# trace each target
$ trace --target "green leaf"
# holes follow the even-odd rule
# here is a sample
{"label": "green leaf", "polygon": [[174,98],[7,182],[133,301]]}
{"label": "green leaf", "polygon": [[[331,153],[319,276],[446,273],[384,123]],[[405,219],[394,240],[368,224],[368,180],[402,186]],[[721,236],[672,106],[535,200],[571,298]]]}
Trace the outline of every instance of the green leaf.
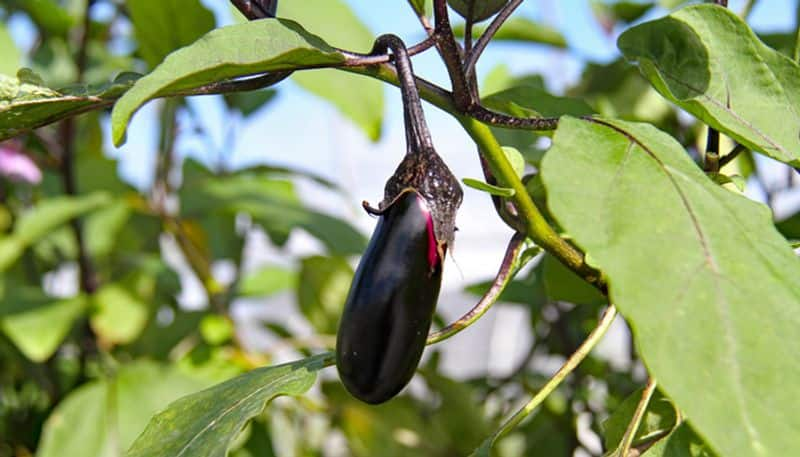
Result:
{"label": "green leaf", "polygon": [[280,19],[255,21],[223,27],[210,32],[192,44],[174,52],[149,74],[139,80],[116,104],[112,113],[112,134],[114,142],[118,147],[124,142],[127,125],[134,112],[151,99],[198,87],[221,80],[263,72],[292,70],[305,67],[335,64],[343,61],[344,57],[316,36],[309,33],[293,21]]}
{"label": "green leaf", "polygon": [[288,364],[259,368],[200,392],[182,398],[172,403],[152,418],[144,431],[136,440],[126,454],[127,457],[185,457],[224,457],[230,444],[248,421],[264,409],[265,403],[280,395],[301,395],[311,387],[319,370],[333,363],[333,355],[328,353],[312,357]]}
{"label": "green leaf", "polygon": [[104,85],[74,86],[58,90],[54,90],[44,86],[41,80],[35,82],[24,77],[21,70],[16,79],[0,74],[0,141],[7,139],[33,129],[88,111],[100,109],[108,106],[126,90],[131,86],[135,75],[128,73],[120,75],[114,82]]}
{"label": "green leaf", "polygon": [[275,233],[287,235],[295,228],[302,228],[325,244],[332,253],[347,255],[361,253],[366,245],[366,239],[358,231],[345,221],[305,208],[300,202],[291,182],[281,179],[273,179],[269,173],[248,171],[232,175],[217,177],[210,176],[192,181],[192,185],[185,185],[181,193],[182,210],[186,215],[198,217],[208,217],[211,210],[220,213],[235,214],[241,212],[248,214],[272,236]]}
{"label": "green leaf", "polygon": [[216,346],[223,344],[231,339],[235,332],[235,326],[232,320],[228,317],[216,314],[209,314],[203,318],[200,324],[200,331],[203,338],[209,345]]}
{"label": "green leaf", "polygon": [[93,298],[94,308],[90,321],[92,328],[100,340],[107,344],[125,344],[134,341],[144,329],[150,314],[149,306],[140,300],[122,286],[115,284],[107,284],[97,291]]}
{"label": "green leaf", "polygon": [[62,196],[40,201],[36,206],[21,215],[12,233],[4,238],[0,237],[0,273],[6,269],[17,260],[25,248],[35,243],[72,219],[99,208],[110,202],[106,193],[95,193],[80,197]]}
{"label": "green leaf", "polygon": [[[337,70],[324,69],[295,73],[291,78],[306,90],[330,102],[362,129],[371,140],[375,141],[380,138],[384,105],[384,92],[382,83],[374,79]],[[279,4],[278,15],[301,23],[307,30],[324,38],[327,43],[341,48],[363,52],[370,52],[375,37],[366,26],[352,11],[348,4],[340,0],[282,0]]]}
{"label": "green leaf", "polygon": [[508,188],[492,185],[480,180],[471,178],[463,178],[462,181],[466,186],[473,188],[480,191],[486,192],[492,195],[503,197],[512,197],[515,193],[514,189]]}
{"label": "green leaf", "polygon": [[237,110],[244,116],[248,116],[254,113],[274,99],[277,93],[275,90],[269,89],[246,92],[236,92],[224,94],[223,98],[228,108]]}
{"label": "green leaf", "polygon": [[[634,445],[650,443],[654,440],[663,438],[677,426],[679,414],[672,402],[657,389],[650,399],[633,441]],[[603,424],[605,450],[613,451],[618,449],[630,423],[641,400],[643,389],[638,389],[628,397],[624,401]]]}
{"label": "green leaf", "polygon": [[45,423],[37,457],[52,457],[71,456],[94,457],[120,456],[145,427],[149,418],[167,404],[183,395],[198,391],[208,385],[206,382],[189,377],[172,367],[144,361],[121,366],[116,376],[89,383],[71,392],[55,409]]}
{"label": "green leaf", "polygon": [[83,296],[67,299],[60,299],[47,296],[39,290],[33,289],[18,289],[12,288],[0,294],[0,328],[25,356],[36,362],[42,362],[46,360],[53,354],[70,331],[75,320],[85,312],[87,307],[87,300]]}
{"label": "green leaf", "polygon": [[785,240],[775,231],[768,208],[716,185],[703,174],[677,141],[649,125],[605,120],[586,121],[563,117],[543,164],[542,173],[552,214],[608,279],[611,302],[618,306],[633,328],[638,349],[652,375],[707,441],[724,456],[790,455],[800,452],[800,422],[798,397],[784,387],[800,383],[800,366],[786,362],[800,351],[800,341],[795,336],[800,323],[797,307],[800,303],[800,264]]}
{"label": "green leaf", "polygon": [[299,279],[296,291],[301,312],[309,321],[317,332],[323,334],[335,334],[338,327],[338,320],[347,297],[354,272],[345,259],[338,257],[311,256],[302,260]]}
{"label": "green leaf", "polygon": [[448,0],[447,3],[460,15],[466,19],[471,18],[474,23],[476,23],[487,19],[495,14],[507,4],[509,0]]}
{"label": "green leaf", "polygon": [[777,160],[800,167],[800,115],[796,109],[800,102],[800,67],[789,58],[763,44],[746,24],[733,12],[715,5],[697,5],[684,8],[667,17],[631,28],[620,36],[618,46],[628,60],[638,63],[641,71],[662,95],[704,122],[751,149],[759,151]]}
{"label": "green leaf", "polygon": [[576,304],[587,305],[602,305],[607,303],[607,299],[595,288],[582,279],[551,255],[545,255],[542,261],[542,277],[547,297],[552,300],[565,301]]}
{"label": "green leaf", "polygon": [[681,424],[665,438],[659,440],[642,455],[645,457],[717,457],[717,455],[697,434],[687,422]]}
{"label": "green leaf", "polygon": [[[512,17],[504,23],[493,36],[492,41],[506,41],[535,43],[548,45],[559,48],[567,48],[567,43],[565,37],[556,29],[546,24],[526,18],[518,17]],[[463,37],[465,29],[464,24],[459,24],[454,27],[454,32],[457,37]],[[481,36],[485,31],[487,27],[482,26],[473,27],[473,36]]]}
{"label": "green leaf", "polygon": [[171,52],[176,49],[190,44],[215,27],[215,21],[213,13],[203,6],[199,0],[126,0],[126,5],[133,27],[136,40],[139,45],[138,52],[151,68],[156,66]]}
{"label": "green leaf", "polygon": [[746,180],[742,176],[734,174],[735,175],[728,175],[720,173],[713,173],[707,173],[711,179],[719,185],[732,184],[738,191],[743,192],[745,188],[746,184]]}
{"label": "green leaf", "polygon": [[252,272],[244,276],[240,282],[238,290],[240,296],[269,296],[287,290],[294,288],[297,283],[297,274],[294,270],[276,266],[267,266]]}
{"label": "green leaf", "polygon": [[21,65],[21,55],[5,24],[0,23],[0,73],[9,76],[14,76]]}

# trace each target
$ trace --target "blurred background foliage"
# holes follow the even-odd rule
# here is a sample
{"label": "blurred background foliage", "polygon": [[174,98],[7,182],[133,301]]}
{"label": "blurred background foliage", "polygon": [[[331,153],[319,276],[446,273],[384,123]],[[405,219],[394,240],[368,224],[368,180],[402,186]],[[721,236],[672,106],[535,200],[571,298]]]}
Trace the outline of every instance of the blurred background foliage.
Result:
{"label": "blurred background foliage", "polygon": [[[0,147],[0,266],[0,456],[121,456],[153,414],[172,400],[259,366],[275,363],[279,351],[305,356],[331,346],[358,254],[365,248],[366,237],[349,222],[307,205],[298,193],[298,180],[350,199],[339,185],[305,171],[264,165],[232,170],[177,157],[174,146],[181,134],[206,135],[191,119],[204,116],[181,98],[158,102],[157,159],[149,188],[137,188],[120,179],[115,160],[109,157],[107,112],[93,112],[0,143]],[[605,299],[546,254],[540,256],[508,287],[500,301],[528,308],[533,342],[516,370],[500,379],[485,374],[455,381],[439,369],[437,347],[431,347],[416,382],[400,397],[379,407],[365,405],[350,397],[330,372],[308,397],[276,401],[242,433],[231,455],[236,457],[277,455],[440,456],[467,455],[495,428],[520,397],[536,390],[594,326]],[[35,71],[19,74],[57,88],[69,86],[80,90],[110,83],[123,74],[148,72],[173,50],[190,43],[216,26],[215,15],[198,0],[1,0],[0,5],[0,73],[13,76],[23,64]],[[603,115],[649,122],[670,133],[692,152],[705,135],[698,125],[661,98],[634,68],[620,59],[605,64],[587,63],[579,82],[558,95],[550,93],[541,74],[514,75],[501,65],[482,78],[485,105],[515,115],[562,113]],[[602,455],[599,437],[614,425],[612,413],[638,399],[646,373],[632,350],[622,362],[591,355],[528,422],[498,443],[497,455]],[[374,141],[382,135],[383,85],[332,69],[294,75],[296,84],[331,103]],[[354,49],[373,38],[344,1],[281,1],[279,15],[297,19],[335,45]],[[274,339],[273,352],[252,349],[232,314],[238,300],[251,300],[267,308],[276,295],[288,296],[314,333],[310,336],[268,318],[259,323]],[[611,35],[654,9],[674,7],[681,2],[590,2],[598,24]],[[565,49],[567,40],[553,27],[520,17],[507,23],[495,39]],[[245,119],[269,105],[281,88],[224,96],[225,119]],[[548,140],[533,132],[493,129],[503,144],[518,149],[535,171]],[[296,230],[319,240],[324,253],[295,258],[281,250]],[[248,259],[251,238],[264,235],[285,256],[274,263],[254,264]],[[35,39],[23,55],[6,26],[11,18],[28,20]],[[747,152],[731,164],[733,174],[757,181],[763,174]],[[795,186],[793,179],[760,183],[769,203]],[[794,33],[763,35],[764,42],[788,54],[794,46]],[[800,237],[797,215],[778,225],[788,237]],[[202,306],[185,306],[180,298],[192,287],[202,295]],[[545,198],[535,176],[527,186],[538,202]],[[478,298],[489,285],[483,282],[466,289]],[[189,280],[178,275],[179,265],[191,272]],[[670,411],[667,407],[663,427],[670,428]]]}

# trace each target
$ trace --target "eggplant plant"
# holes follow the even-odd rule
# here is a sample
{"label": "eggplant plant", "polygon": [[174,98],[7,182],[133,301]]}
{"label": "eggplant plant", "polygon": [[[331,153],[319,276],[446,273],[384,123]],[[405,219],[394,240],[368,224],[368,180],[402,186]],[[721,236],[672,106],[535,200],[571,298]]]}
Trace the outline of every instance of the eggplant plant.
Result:
{"label": "eggplant plant", "polygon": [[[0,269],[0,457],[343,455],[751,457],[800,455],[800,369],[793,359],[800,350],[800,267],[796,255],[800,210],[794,203],[800,164],[800,32],[787,2],[594,1],[568,12],[566,33],[540,20],[559,2],[464,0],[349,2],[345,0],[124,0],[0,1]],[[350,223],[304,202],[304,185],[346,200],[353,196],[327,177],[270,162],[271,139],[282,132],[260,114],[288,91],[306,91],[331,104],[372,142],[382,137],[385,86],[401,88],[406,148],[396,145],[380,203],[362,203],[376,225],[369,239]],[[508,242],[495,276],[465,289],[474,300],[456,320],[437,307],[447,257],[451,257],[458,215],[482,200],[492,201],[485,215],[507,230]],[[514,310],[526,336],[512,354],[480,336],[472,325],[499,309]],[[514,367],[453,377],[451,349],[496,357],[499,348]],[[480,178],[455,175],[435,149],[445,153],[443,135],[468,135],[474,150],[442,155],[476,165]],[[577,82],[564,77],[554,94],[553,71],[525,72],[536,59],[562,63],[566,54],[583,67]],[[132,185],[117,172],[135,150],[149,150],[155,158],[147,178]],[[263,138],[265,164],[249,166],[231,156],[254,125]],[[463,132],[428,131],[422,103],[451,115]],[[589,62],[583,50],[603,46],[613,38],[618,54],[610,63]],[[300,229],[318,241],[315,254],[295,253],[290,242]],[[410,61],[425,52],[443,67],[448,84],[419,62]],[[490,51],[522,63],[486,68],[482,56]],[[392,30],[375,38],[358,14]],[[400,28],[402,13],[420,25],[415,35]],[[515,335],[499,317],[494,324],[503,341]],[[237,18],[219,28],[222,2]],[[151,121],[128,129],[134,115]],[[310,122],[285,116],[281,125]],[[775,24],[768,33],[749,24]],[[283,257],[265,262],[263,252]]]}

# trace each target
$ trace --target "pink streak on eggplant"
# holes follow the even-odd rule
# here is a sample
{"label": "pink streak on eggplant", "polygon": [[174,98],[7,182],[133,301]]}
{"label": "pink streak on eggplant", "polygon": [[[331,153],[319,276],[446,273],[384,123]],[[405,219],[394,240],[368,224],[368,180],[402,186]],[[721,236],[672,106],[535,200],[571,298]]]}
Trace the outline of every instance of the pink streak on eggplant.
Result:
{"label": "pink streak on eggplant", "polygon": [[412,377],[422,355],[440,289],[442,270],[442,262],[438,252],[430,213],[424,199],[414,190],[403,193],[383,211],[366,251],[359,264],[345,306],[337,336],[336,357],[339,374],[347,390],[355,397],[365,402],[375,404],[385,402],[402,390]]}

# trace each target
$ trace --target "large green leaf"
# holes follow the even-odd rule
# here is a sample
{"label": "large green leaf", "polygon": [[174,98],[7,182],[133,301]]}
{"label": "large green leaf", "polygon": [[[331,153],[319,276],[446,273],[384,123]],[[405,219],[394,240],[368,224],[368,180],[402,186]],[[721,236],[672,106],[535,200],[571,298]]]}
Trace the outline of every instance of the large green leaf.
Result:
{"label": "large green leaf", "polygon": [[35,243],[72,219],[99,208],[111,201],[106,193],[94,193],[89,195],[80,197],[62,196],[42,201],[31,209],[24,213],[18,220],[11,235],[0,237],[0,273],[6,269],[15,262],[26,248]]}
{"label": "large green leaf", "polygon": [[134,31],[139,48],[139,53],[151,68],[157,66],[171,52],[176,49],[190,44],[201,36],[214,28],[215,22],[213,13],[203,6],[199,0],[126,0],[126,5],[133,25]]}
{"label": "large green leaf", "polygon": [[591,262],[607,275],[611,300],[627,318],[634,331],[638,350],[650,371],[705,439],[725,457],[800,454],[799,398],[786,386],[800,384],[800,366],[791,362],[800,349],[798,306],[800,302],[800,264],[786,241],[775,231],[768,208],[716,185],[702,173],[677,141],[649,125],[603,120],[591,121],[563,118],[555,135],[554,144],[543,160],[542,173],[551,212],[579,246],[585,249]]}
{"label": "large green leaf", "polygon": [[45,361],[53,354],[70,331],[75,320],[87,311],[87,299],[83,296],[67,299],[61,299],[50,297],[36,289],[21,289],[11,288],[0,296],[0,328],[6,335],[25,356],[34,361],[39,362]]}
{"label": "large green leaf", "polygon": [[[546,24],[534,21],[527,18],[515,17],[505,21],[492,38],[492,41],[510,41],[534,43],[549,45],[559,48],[567,48],[567,43],[565,37],[556,29]],[[454,27],[454,32],[457,37],[463,37],[465,29],[464,24],[460,24]],[[486,28],[482,26],[473,27],[473,36],[480,36],[485,32]]]}
{"label": "large green leaf", "polygon": [[317,371],[333,363],[333,355],[328,353],[287,364],[260,368],[200,392],[182,398],[170,404],[153,418],[144,431],[136,440],[126,454],[127,457],[206,457],[224,457],[230,444],[249,420],[260,413],[271,399],[281,395],[300,395],[307,391],[315,381]]}
{"label": "large green leaf", "polygon": [[28,70],[23,70],[14,78],[0,74],[0,141],[10,138],[26,131],[52,123],[77,114],[110,106],[117,97],[130,87],[136,76],[129,73],[120,75],[113,83],[97,86],[74,86],[57,90],[46,87],[39,77]]}
{"label": "large green leaf", "polygon": [[89,383],[70,393],[51,414],[44,426],[42,440],[36,457],[80,456],[85,457],[113,457],[122,455],[125,450],[144,429],[150,417],[170,402],[182,396],[199,390],[207,386],[207,382],[189,377],[173,367],[164,366],[151,362],[139,361],[121,367],[118,373],[113,377]]}
{"label": "large green leaf", "polygon": [[112,134],[115,145],[124,143],[126,128],[133,113],[149,100],[183,90],[195,88],[221,80],[263,72],[293,70],[299,68],[324,66],[342,62],[345,58],[318,37],[309,33],[294,21],[280,19],[255,21],[223,27],[210,32],[192,44],[174,52],[149,74],[139,80],[116,104],[112,113]]}
{"label": "large green leaf", "polygon": [[[296,72],[292,78],[303,88],[332,103],[366,133],[369,138],[374,141],[380,138],[384,103],[383,84],[374,79],[330,69]],[[363,52],[369,52],[372,47],[374,35],[352,11],[348,4],[340,0],[282,0],[279,5],[278,16],[296,20],[312,32],[322,37],[330,44],[341,48]]]}
{"label": "large green leaf", "polygon": [[789,164],[800,167],[800,113],[796,110],[800,103],[800,68],[794,61],[765,45],[741,19],[729,10],[713,5],[697,5],[682,9],[667,17],[631,28],[620,37],[618,46],[628,60],[638,62],[641,71],[661,94],[706,123],[752,149]]}

